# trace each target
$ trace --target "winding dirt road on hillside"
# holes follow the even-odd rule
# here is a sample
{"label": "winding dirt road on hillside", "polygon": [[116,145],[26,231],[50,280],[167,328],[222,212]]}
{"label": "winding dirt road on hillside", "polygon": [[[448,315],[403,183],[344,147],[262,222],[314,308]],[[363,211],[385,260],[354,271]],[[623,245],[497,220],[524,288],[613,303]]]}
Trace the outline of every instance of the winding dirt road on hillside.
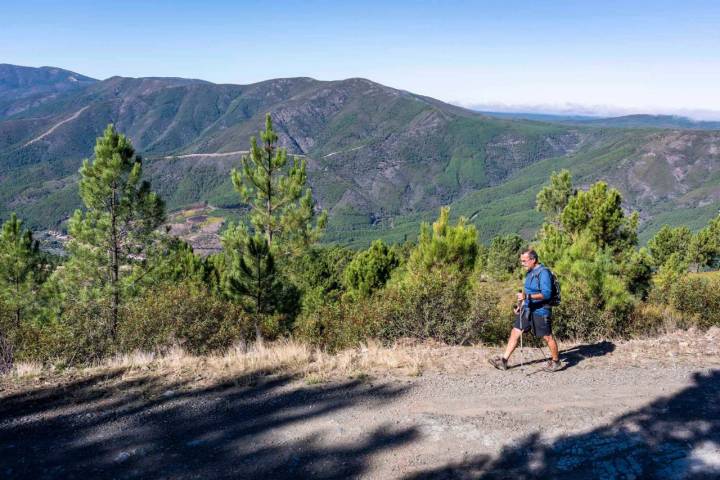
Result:
{"label": "winding dirt road on hillside", "polygon": [[44,133],[27,142],[23,147],[26,147],[52,134],[55,130],[61,126],[78,118],[89,106],[85,106],[79,110],[69,117],[61,121],[54,125],[48,130]]}
{"label": "winding dirt road on hillside", "polygon": [[50,387],[27,386],[19,389],[6,383],[0,397],[0,477],[9,479],[110,478],[126,479],[295,478],[345,479],[434,478],[720,478],[720,351],[715,337],[699,337],[695,343],[673,340],[664,344],[635,342],[577,345],[564,350],[565,370],[552,374],[538,371],[540,352],[526,348],[527,365],[499,373],[483,362],[494,350],[471,347],[439,347],[445,361],[414,377],[380,374],[319,384],[288,376],[272,375],[255,380],[238,378],[223,384],[198,388],[191,377],[179,382],[147,374],[125,375],[122,370],[81,377]]}

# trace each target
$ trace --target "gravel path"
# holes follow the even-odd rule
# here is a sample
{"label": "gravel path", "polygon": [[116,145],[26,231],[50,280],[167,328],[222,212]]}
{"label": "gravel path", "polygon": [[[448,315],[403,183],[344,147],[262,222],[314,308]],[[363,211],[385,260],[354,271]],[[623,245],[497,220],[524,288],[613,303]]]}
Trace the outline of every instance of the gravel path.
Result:
{"label": "gravel path", "polygon": [[[539,362],[499,372],[480,361],[458,373],[431,369],[418,377],[375,375],[368,378],[312,385],[291,376],[272,375],[259,380],[243,379],[199,389],[189,380],[172,383],[167,378],[109,373],[67,381],[60,387],[0,392],[0,479],[170,478],[377,478],[720,478],[720,355],[643,355],[643,344],[617,350],[609,342],[565,351],[566,370],[552,374],[538,371]],[[492,353],[466,349],[472,359]]]}

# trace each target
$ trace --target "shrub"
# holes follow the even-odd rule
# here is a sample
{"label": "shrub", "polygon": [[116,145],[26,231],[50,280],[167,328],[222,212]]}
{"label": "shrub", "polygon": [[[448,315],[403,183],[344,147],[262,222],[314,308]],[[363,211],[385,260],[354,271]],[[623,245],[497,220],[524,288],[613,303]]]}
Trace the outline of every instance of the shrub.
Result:
{"label": "shrub", "polygon": [[677,279],[671,287],[669,297],[669,304],[685,316],[688,323],[701,328],[707,328],[711,326],[720,326],[720,279],[716,276],[686,275]]}
{"label": "shrub", "polygon": [[392,272],[399,265],[400,260],[394,251],[389,248],[382,240],[374,240],[368,250],[359,252],[347,266],[345,270],[343,278],[345,287],[350,291],[358,294],[362,296],[368,296],[373,292],[383,287],[387,282]]}
{"label": "shrub", "polygon": [[626,315],[599,308],[587,299],[584,292],[576,288],[564,288],[562,305],[553,308],[553,332],[556,337],[562,339],[577,339],[592,340],[615,337],[623,334],[625,327],[624,322]]}
{"label": "shrub", "polygon": [[346,297],[341,301],[322,304],[315,309],[303,313],[296,322],[294,332],[297,337],[314,345],[318,345],[331,351],[336,351],[344,348],[353,347],[372,338],[376,338],[379,324],[387,320],[390,316],[386,309],[393,306],[384,300],[384,296],[372,297]]}
{"label": "shrub", "polygon": [[438,269],[451,269],[463,273],[470,273],[473,269],[478,255],[477,231],[473,225],[466,225],[466,221],[462,216],[454,227],[449,224],[449,208],[445,207],[441,209],[440,217],[433,223],[432,228],[426,223],[422,224],[417,246],[412,252],[408,261],[408,270],[414,274],[418,274]]}
{"label": "shrub", "polygon": [[627,336],[634,337],[644,337],[660,335],[665,333],[672,332],[680,328],[687,328],[693,326],[688,316],[684,315],[671,306],[663,304],[649,303],[642,302],[637,304],[635,308],[630,315]]}
{"label": "shrub", "polygon": [[29,322],[25,322],[11,334],[17,360],[38,361],[45,363],[57,361],[61,361],[65,364],[85,364],[98,361],[113,352],[114,347],[109,328],[110,302],[103,299],[81,297],[67,303],[62,313],[43,319],[39,318]]}
{"label": "shrub", "polygon": [[509,234],[507,235],[494,237],[486,254],[487,255],[486,266],[487,271],[497,278],[502,279],[509,278],[518,269],[518,259],[525,243],[523,239],[515,234]]}
{"label": "shrub", "polygon": [[674,254],[679,256],[680,259],[685,260],[688,256],[688,248],[692,239],[692,233],[687,226],[673,227],[664,225],[648,242],[648,251],[652,259],[654,267],[661,267],[670,256]]}
{"label": "shrub", "polygon": [[378,336],[385,340],[393,340],[404,337],[410,337],[420,339],[433,339],[451,344],[457,344],[467,340],[472,334],[473,321],[470,317],[470,305],[468,295],[468,283],[465,276],[457,272],[438,270],[415,276],[410,276],[404,281],[386,290],[379,300],[387,304],[387,308],[381,310],[389,316],[378,323]]}
{"label": "shrub", "polygon": [[471,328],[467,329],[472,335],[467,339],[472,342],[480,342],[491,344],[502,344],[506,341],[512,325],[513,316],[512,309],[512,303],[507,303],[507,299],[512,298],[514,289],[509,283],[485,282],[475,279],[472,284],[469,294]]}
{"label": "shrub", "polygon": [[[140,350],[151,351],[163,350],[178,344],[191,353],[201,354],[226,348],[238,340],[250,340],[253,330],[251,320],[245,315],[240,307],[210,294],[206,288],[197,284],[185,282],[183,283],[162,285],[149,290],[145,294],[128,304],[119,331],[119,340],[122,351]],[[266,336],[273,336],[276,320],[270,316],[262,326]]]}

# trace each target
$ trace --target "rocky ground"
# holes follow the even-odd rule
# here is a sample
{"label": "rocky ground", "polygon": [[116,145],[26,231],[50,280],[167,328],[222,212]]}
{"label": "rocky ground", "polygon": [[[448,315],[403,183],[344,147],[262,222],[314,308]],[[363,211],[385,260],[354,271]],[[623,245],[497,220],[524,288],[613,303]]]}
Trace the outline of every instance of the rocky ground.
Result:
{"label": "rocky ground", "polygon": [[324,478],[719,478],[720,471],[720,330],[670,335],[658,339],[565,346],[562,356],[567,368],[557,373],[540,372],[541,350],[525,348],[525,364],[500,373],[484,361],[497,350],[478,347],[436,347],[419,376],[379,371],[316,383],[313,378],[281,373],[239,376],[217,383],[197,382],[191,374],[159,375],[151,371],[95,370],[69,375],[42,375],[30,379],[4,378],[0,395],[0,477],[37,479],[66,478]]}

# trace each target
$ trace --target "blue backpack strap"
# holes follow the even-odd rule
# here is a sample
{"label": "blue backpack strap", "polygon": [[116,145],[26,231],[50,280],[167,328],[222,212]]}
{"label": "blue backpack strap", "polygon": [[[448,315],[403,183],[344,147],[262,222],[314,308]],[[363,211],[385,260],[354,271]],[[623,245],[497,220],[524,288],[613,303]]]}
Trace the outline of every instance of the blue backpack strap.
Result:
{"label": "blue backpack strap", "polygon": [[[537,285],[538,291],[542,291],[540,279],[540,275],[542,271],[546,271],[549,269],[543,265],[542,265],[537,269],[537,273],[533,272],[533,276],[537,281]],[[544,306],[552,299],[544,299],[541,301],[543,305]],[[551,298],[552,296],[552,276],[549,271],[548,272],[551,277]]]}
{"label": "blue backpack strap", "polygon": [[538,286],[538,290],[541,291],[540,276],[540,275],[543,270],[547,270],[548,269],[544,266],[541,266],[541,267],[537,269],[537,273],[533,272],[533,276],[537,281]]}

